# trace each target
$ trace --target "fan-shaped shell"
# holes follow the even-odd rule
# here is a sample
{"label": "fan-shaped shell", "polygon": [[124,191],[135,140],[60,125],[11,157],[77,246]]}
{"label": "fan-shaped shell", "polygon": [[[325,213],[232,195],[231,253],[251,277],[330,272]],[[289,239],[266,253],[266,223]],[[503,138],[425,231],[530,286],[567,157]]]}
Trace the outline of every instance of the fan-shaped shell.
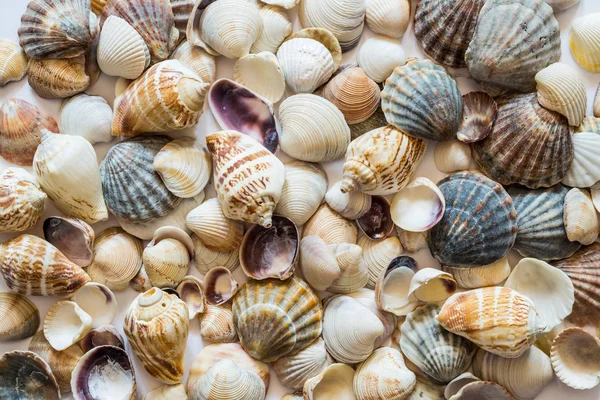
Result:
{"label": "fan-shaped shell", "polygon": [[47,196],[40,188],[33,177],[25,169],[11,167],[6,169],[0,173],[0,232],[21,232],[32,228],[35,226],[42,214]]}
{"label": "fan-shaped shell", "polygon": [[578,18],[573,21],[571,29],[570,44],[570,48],[573,55],[577,62],[588,71],[596,73],[600,71],[600,57],[598,54],[600,50],[600,29],[598,25],[600,21],[600,13],[591,13]]}
{"label": "fan-shaped shell", "polygon": [[257,54],[250,54],[239,59],[234,66],[234,77],[235,81],[254,91],[273,103],[278,102],[283,95],[286,88],[285,77],[276,56],[269,51],[264,51]]}
{"label": "fan-shaped shell", "polygon": [[395,68],[406,64],[406,59],[404,50],[401,44],[396,40],[382,36],[378,36],[367,39],[360,47],[356,58],[358,64],[367,75],[371,79],[378,83],[384,82],[391,75]]}
{"label": "fan-shaped shell", "polygon": [[219,252],[211,250],[205,246],[203,242],[194,234],[192,237],[195,249],[194,256],[194,264],[199,271],[204,274],[208,272],[211,269],[218,266],[223,266],[232,271],[236,269],[239,265],[239,250],[237,248],[227,252]]}
{"label": "fan-shaped shell", "polygon": [[21,80],[26,74],[28,67],[28,60],[22,48],[17,44],[9,40],[4,39],[0,39],[0,59],[2,60],[0,63],[0,86],[5,86],[8,82]]}
{"label": "fan-shaped shell", "polygon": [[207,372],[200,377],[190,390],[190,396],[195,399],[202,400],[219,399],[223,400],[234,399],[261,400],[265,398],[266,390],[265,386],[259,376],[247,370],[242,369],[231,360],[221,360],[213,365]]}
{"label": "fan-shaped shell", "polygon": [[[82,136],[92,144],[103,142],[110,142],[113,138],[111,134],[112,110],[104,98],[100,96],[92,96],[85,94],[79,94],[63,102],[60,111],[60,132],[64,134]],[[83,115],[87,117],[84,121],[81,117]]]}
{"label": "fan-shaped shell", "polygon": [[209,343],[230,343],[237,342],[238,338],[233,321],[233,314],[230,303],[226,303],[220,306],[208,304],[200,320],[200,334],[203,340]]}
{"label": "fan-shaped shell", "polygon": [[286,12],[282,9],[276,6],[261,4],[259,12],[263,25],[263,29],[260,35],[252,45],[250,52],[252,53],[269,52],[275,54],[280,46],[286,38],[292,34],[292,24]]}
{"label": "fan-shaped shell", "polygon": [[40,323],[40,316],[38,308],[28,299],[24,296],[16,293],[6,292],[0,293],[0,342],[18,340],[24,339],[34,335],[38,330]]}
{"label": "fan-shaped shell", "polygon": [[303,237],[312,236],[318,236],[327,243],[334,243],[338,244],[347,243],[356,243],[358,235],[358,231],[356,225],[351,221],[346,219],[331,209],[328,205],[325,204],[320,207],[304,226],[303,233]]}
{"label": "fan-shaped shell", "polygon": [[551,351],[551,356],[552,366],[558,378],[569,387],[580,390],[593,388],[600,384],[600,340],[581,328],[568,328],[560,333],[554,340]]}
{"label": "fan-shaped shell", "polygon": [[295,389],[302,389],[307,380],[321,373],[330,365],[334,362],[326,350],[325,343],[322,338],[319,338],[310,345],[296,354],[282,357],[273,363],[273,367],[279,379],[284,386]]}
{"label": "fan-shaped shell", "polygon": [[367,25],[373,32],[395,38],[401,37],[407,30],[410,19],[410,11],[411,9],[409,0],[366,0],[366,12],[365,21]]}
{"label": "fan-shaped shell", "polygon": [[559,113],[568,119],[569,125],[574,126],[579,126],[583,121],[586,111],[587,95],[584,81],[575,69],[564,63],[554,63],[537,73],[535,77],[537,85],[537,95],[539,103],[545,108]]}
{"label": "fan-shaped shell", "polygon": [[316,40],[308,38],[293,38],[283,43],[277,51],[277,57],[288,87],[293,91],[297,93],[313,93],[318,87],[327,82],[334,72],[336,67],[331,51],[324,45]]}
{"label": "fan-shaped shell", "polygon": [[325,28],[305,28],[295,32],[284,41],[288,41],[297,38],[301,38],[312,39],[322,44],[329,50],[334,62],[334,71],[338,70],[342,62],[342,50],[338,40],[331,31]]}
{"label": "fan-shaped shell", "polygon": [[186,218],[186,224],[189,229],[193,231],[206,247],[213,251],[226,252],[240,247],[244,233],[244,226],[242,222],[230,219],[225,216],[217,198],[213,198],[206,201],[190,212]]}
{"label": "fan-shaped shell", "polygon": [[471,154],[471,147],[467,144],[457,140],[451,140],[437,143],[434,150],[434,162],[438,170],[445,173],[452,173],[461,171],[465,171],[470,169],[472,159]]}
{"label": "fan-shaped shell", "polygon": [[353,384],[355,395],[358,400],[398,400],[406,398],[413,390],[416,384],[416,378],[415,374],[406,368],[402,355],[398,350],[387,347],[383,347],[374,351],[372,355],[358,366],[354,375]]}
{"label": "fan-shaped shell", "polygon": [[26,398],[50,400],[60,400],[61,398],[58,384],[48,364],[40,357],[33,352],[25,351],[14,351],[10,352],[5,352],[0,358],[0,389],[7,398]]}
{"label": "fan-shaped shell", "polygon": [[476,142],[485,138],[492,132],[493,125],[497,115],[498,106],[494,98],[484,92],[470,92],[462,96],[463,102],[463,115],[457,135],[458,140],[465,143],[471,143]]}
{"label": "fan-shaped shell", "polygon": [[597,150],[600,145],[600,134],[589,132],[579,132],[572,135],[573,148],[574,154],[573,161],[566,173],[562,181],[566,185],[574,187],[596,187],[600,180],[600,163]]}
{"label": "fan-shaped shell", "polygon": [[194,46],[187,41],[183,41],[172,54],[171,58],[180,61],[185,66],[195,72],[202,80],[204,82],[211,84],[216,80],[216,62],[215,57],[199,47]]}
{"label": "fan-shaped shell", "polygon": [[49,99],[66,98],[82,92],[89,86],[91,81],[85,69],[85,61],[84,56],[79,56],[74,58],[41,60],[33,59],[29,60],[29,67],[27,76],[29,85],[40,97]]}

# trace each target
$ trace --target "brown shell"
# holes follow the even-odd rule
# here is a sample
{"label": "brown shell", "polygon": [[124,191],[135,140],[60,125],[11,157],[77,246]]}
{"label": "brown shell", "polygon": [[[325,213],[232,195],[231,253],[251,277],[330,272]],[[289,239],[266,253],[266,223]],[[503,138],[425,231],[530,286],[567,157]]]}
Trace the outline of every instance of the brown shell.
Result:
{"label": "brown shell", "polygon": [[16,293],[6,292],[0,293],[0,342],[25,339],[35,334],[40,325],[40,316],[39,311],[35,304],[24,296]]}
{"label": "brown shell", "polygon": [[29,63],[28,78],[29,84],[32,88],[40,97],[49,99],[64,98],[70,97],[85,90],[90,84],[90,78],[87,74],[85,69],[86,65],[84,56],[80,56],[73,58],[40,60],[30,59]]}
{"label": "brown shell", "polygon": [[31,399],[60,400],[61,398],[58,384],[48,364],[40,357],[33,352],[25,351],[13,351],[4,353],[0,359],[0,390],[3,398],[8,399]]}
{"label": "brown shell", "polygon": [[175,25],[179,32],[179,41],[182,41],[186,39],[186,31],[189,18],[194,7],[195,1],[193,0],[170,0],[172,12],[173,12]]}
{"label": "brown shell", "polygon": [[57,216],[46,219],[43,224],[44,236],[47,241],[55,246],[66,256],[72,261],[84,268],[92,262],[95,234],[91,226],[84,221],[76,218],[65,218]]}
{"label": "brown shell", "polygon": [[216,306],[208,304],[200,320],[200,333],[203,341],[210,343],[232,343],[238,341],[237,333],[233,321],[233,314],[230,303],[227,303],[220,306]]}
{"label": "brown shell", "polygon": [[486,138],[492,132],[493,124],[496,118],[498,107],[496,101],[488,94],[484,92],[471,92],[463,96],[463,114],[460,126],[457,135],[458,140],[467,143],[472,143]]}

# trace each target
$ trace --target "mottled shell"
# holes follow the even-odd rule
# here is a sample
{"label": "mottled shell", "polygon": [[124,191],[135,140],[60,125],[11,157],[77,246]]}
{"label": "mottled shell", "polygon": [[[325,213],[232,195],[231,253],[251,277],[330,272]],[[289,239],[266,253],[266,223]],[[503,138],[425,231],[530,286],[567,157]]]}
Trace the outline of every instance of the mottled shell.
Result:
{"label": "mottled shell", "polygon": [[579,132],[590,132],[600,134],[600,118],[590,116],[585,118],[580,126],[576,127],[571,127],[572,133]]}
{"label": "mottled shell", "polygon": [[74,302],[62,300],[56,303],[49,309],[44,319],[43,330],[44,336],[54,350],[62,351],[75,344],[92,328],[92,317],[88,314]]}
{"label": "mottled shell", "polygon": [[263,29],[260,35],[252,45],[250,52],[252,53],[269,52],[275,54],[280,46],[286,38],[292,34],[292,24],[286,12],[282,9],[276,6],[266,5],[262,4],[259,9],[259,13],[263,24]]}
{"label": "mottled shell", "polygon": [[74,58],[60,59],[50,59],[44,60],[30,59],[27,76],[29,85],[40,97],[48,99],[66,98],[82,92],[90,85],[91,81],[85,69],[85,60],[84,56],[79,56]]}
{"label": "mottled shell", "polygon": [[356,243],[358,235],[358,231],[356,225],[351,221],[346,219],[331,209],[328,205],[325,204],[320,207],[304,226],[303,233],[303,237],[312,236],[318,236],[327,243],[331,244]]}
{"label": "mottled shell", "polygon": [[211,269],[219,266],[223,266],[232,271],[236,269],[239,265],[239,249],[237,248],[227,252],[219,252],[208,249],[200,239],[194,234],[192,237],[195,249],[194,254],[194,265],[201,273],[205,274]]}
{"label": "mottled shell", "polygon": [[35,226],[42,214],[47,196],[39,187],[32,176],[25,169],[11,167],[6,169],[0,173],[0,232],[21,232],[32,228]]}
{"label": "mottled shell", "polygon": [[581,328],[568,328],[561,332],[554,340],[551,350],[551,356],[552,366],[559,380],[568,386],[575,389],[581,390],[594,388],[600,384],[600,340],[593,335]]}
{"label": "mottled shell", "polygon": [[576,61],[584,68],[588,71],[596,73],[600,71],[600,57],[598,54],[600,50],[600,30],[599,26],[600,18],[600,13],[591,13],[578,18],[573,21],[571,29],[571,34],[569,42],[571,51]]}
{"label": "mottled shell", "polygon": [[233,321],[233,314],[230,303],[226,303],[220,306],[208,304],[200,320],[200,334],[203,340],[209,343],[230,343],[237,342],[238,338]]}
{"label": "mottled shell", "polygon": [[457,135],[457,139],[465,143],[471,143],[476,142],[485,138],[492,132],[493,125],[497,115],[498,106],[494,98],[484,92],[470,92],[462,96],[463,102],[463,114],[460,126]]}
{"label": "mottled shell", "polygon": [[[103,142],[110,142],[113,138],[111,134],[112,109],[105,99],[100,96],[93,96],[85,94],[80,94],[62,102],[60,113],[60,120],[59,127],[61,133],[72,135],[82,136],[92,144]],[[83,114],[87,117],[85,120],[81,117]]]}
{"label": "mottled shell", "polygon": [[4,39],[0,39],[0,65],[0,86],[5,86],[8,82],[21,80],[26,74],[28,67],[27,57],[21,47],[17,44],[9,40]]}
{"label": "mottled shell", "polygon": [[322,372],[330,365],[334,362],[330,355],[327,352],[323,338],[319,338],[310,345],[296,354],[282,357],[273,363],[273,367],[281,383],[285,386],[294,389],[302,389],[306,381]]}
{"label": "mottled shell", "polygon": [[371,79],[378,83],[384,82],[391,75],[395,68],[406,64],[406,58],[404,50],[401,44],[396,40],[382,36],[378,36],[367,39],[360,47],[356,58],[358,64],[367,75]]}
{"label": "mottled shell", "polygon": [[402,355],[398,350],[387,347],[383,347],[374,351],[372,355],[358,366],[354,375],[353,382],[354,390],[357,400],[398,400],[405,399],[413,390],[416,384],[416,375],[408,369],[404,363]]}
{"label": "mottled shell", "polygon": [[172,11],[174,16],[174,23],[179,32],[179,36],[178,41],[188,43],[186,39],[186,35],[187,25],[191,14],[195,4],[195,0],[170,0],[171,6]]}
{"label": "mottled shell", "polygon": [[407,30],[410,19],[410,13],[411,7],[410,0],[366,0],[366,12],[365,21],[367,25],[373,32],[395,38],[401,37]]}
{"label": "mottled shell", "polygon": [[600,146],[600,136],[599,132],[577,132],[572,135],[572,139],[574,151],[573,161],[562,181],[563,184],[573,187],[592,187],[596,188],[600,182],[600,160],[597,153],[598,146]]}
{"label": "mottled shell", "polygon": [[[234,297],[233,302],[234,323],[242,345],[246,351],[256,359],[267,362],[274,361],[283,356],[297,352],[305,348],[321,334],[323,311],[319,298],[307,284],[295,276],[285,281],[270,279],[259,281],[248,281]],[[267,323],[270,327],[271,335],[264,335],[263,328]]]}
{"label": "mottled shell", "polygon": [[25,351],[13,351],[11,352],[5,352],[0,358],[0,390],[6,398],[14,399],[26,398],[31,399],[60,400],[61,397],[58,384],[48,364],[40,357],[33,352]]}
{"label": "mottled shell", "polygon": [[284,73],[279,64],[277,57],[270,52],[265,51],[257,54],[250,54],[241,58],[235,63],[233,72],[235,81],[264,97],[273,103],[278,102],[283,96],[286,86]]}
{"label": "mottled shell", "polygon": [[380,241],[375,241],[366,236],[361,236],[358,241],[358,245],[363,248],[362,258],[362,262],[368,270],[369,274],[369,279],[366,288],[374,289],[379,278],[385,269],[393,259],[400,255],[402,251],[402,247],[398,238],[393,236]]}
{"label": "mottled shell", "polygon": [[247,370],[240,368],[234,361],[225,359],[214,364],[206,373],[199,377],[197,381],[190,389],[190,395],[193,399],[202,400],[220,399],[224,400],[229,399],[261,400],[265,398],[266,392],[266,388],[259,376]]}
{"label": "mottled shell", "polygon": [[314,39],[301,37],[299,38],[293,38],[283,43],[279,48],[277,52],[277,57],[288,87],[295,93],[313,93],[318,87],[327,82],[337,68],[331,52],[325,45]]}
{"label": "mottled shell", "polygon": [[577,241],[585,245],[589,245],[594,243],[600,231],[598,216],[591,197],[589,191],[573,188],[567,194],[565,198],[564,209],[564,215],[565,229],[567,236],[570,241]]}
{"label": "mottled shell", "polygon": [[434,150],[434,162],[438,171],[446,173],[451,173],[469,170],[471,165],[472,158],[471,153],[471,147],[467,144],[457,140],[451,140],[437,143]]}
{"label": "mottled shell", "polygon": [[33,336],[37,331],[40,325],[40,316],[38,308],[28,299],[24,296],[16,293],[6,292],[0,293],[0,342],[20,340]]}
{"label": "mottled shell", "polygon": [[216,80],[216,61],[214,56],[208,53],[199,47],[192,46],[189,41],[183,41],[172,54],[171,58],[180,61],[183,65],[196,73],[202,80],[204,82],[211,84]]}
{"label": "mottled shell", "polygon": [[[168,235],[162,238],[157,237],[145,248],[142,257],[145,269],[152,284],[156,287],[166,287],[175,288],[183,279],[187,273],[191,255],[186,247],[182,242],[171,236]],[[185,236],[185,232],[181,231]]]}
{"label": "mottled shell", "polygon": [[537,95],[539,103],[545,108],[559,113],[568,119],[569,125],[574,126],[578,126],[582,123],[586,113],[587,95],[584,81],[575,69],[564,63],[554,63],[537,73],[535,77],[537,85]]}
{"label": "mottled shell", "polygon": [[342,181],[337,181],[327,192],[325,196],[325,200],[331,209],[348,219],[355,220],[366,214],[371,208],[372,197],[359,191],[352,191],[344,194],[341,189]]}

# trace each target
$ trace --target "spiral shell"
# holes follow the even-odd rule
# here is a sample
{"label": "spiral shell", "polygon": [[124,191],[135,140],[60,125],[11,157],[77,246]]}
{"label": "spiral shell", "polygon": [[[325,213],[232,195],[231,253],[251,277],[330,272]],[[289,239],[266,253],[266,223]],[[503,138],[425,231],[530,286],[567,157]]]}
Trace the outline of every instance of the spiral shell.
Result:
{"label": "spiral shell", "polygon": [[216,80],[216,62],[215,57],[198,47],[193,46],[187,41],[183,41],[172,54],[171,58],[180,61],[183,65],[196,73],[202,80],[204,82],[211,84]]}
{"label": "spiral shell", "polygon": [[26,74],[28,67],[27,57],[21,47],[17,44],[11,41],[3,39],[0,39],[0,59],[2,60],[0,63],[0,86],[5,86],[8,82],[21,80]]}
{"label": "spiral shell", "polygon": [[537,85],[537,95],[539,103],[545,108],[559,113],[568,119],[569,125],[574,126],[579,126],[583,121],[586,111],[587,96],[584,81],[574,68],[562,63],[554,63],[537,73],[535,77]]}
{"label": "spiral shell", "polygon": [[20,232],[33,228],[36,224],[42,214],[47,196],[39,187],[32,176],[26,170],[19,168],[8,168],[0,173],[0,232]]}
{"label": "spiral shell", "polygon": [[0,342],[18,340],[24,339],[34,335],[38,330],[40,323],[40,316],[38,308],[28,299],[24,296],[16,293],[6,292],[0,293]]}
{"label": "spiral shell", "polygon": [[73,58],[40,60],[34,59],[30,59],[27,77],[29,85],[40,97],[48,99],[66,98],[82,92],[89,86],[91,82],[90,78],[85,69],[85,60],[84,56],[80,56]]}

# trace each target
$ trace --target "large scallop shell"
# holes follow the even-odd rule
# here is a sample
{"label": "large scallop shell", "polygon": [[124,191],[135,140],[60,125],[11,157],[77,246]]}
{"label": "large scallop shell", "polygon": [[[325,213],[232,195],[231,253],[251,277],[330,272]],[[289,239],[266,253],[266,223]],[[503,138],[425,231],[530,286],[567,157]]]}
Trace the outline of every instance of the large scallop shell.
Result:
{"label": "large scallop shell", "polygon": [[4,39],[0,39],[0,65],[0,86],[5,86],[8,82],[21,80],[26,74],[28,67],[28,63],[27,58],[22,48],[17,44],[9,40]]}
{"label": "large scallop shell", "polygon": [[85,69],[85,59],[83,55],[78,57],[65,59],[52,59],[44,60],[30,59],[28,72],[27,76],[29,85],[40,97],[48,99],[66,98],[82,92],[89,86],[91,82],[90,78]]}
{"label": "large scallop shell", "polygon": [[[62,102],[60,113],[60,132],[65,134],[81,136],[88,140],[92,145],[101,142],[110,142],[113,138],[111,134],[112,109],[105,99],[100,96],[93,96],[86,94],[80,94]],[[88,116],[85,120],[81,118],[82,114]]]}
{"label": "large scallop shell", "polygon": [[279,379],[284,386],[295,389],[302,389],[307,380],[321,373],[330,365],[334,362],[326,350],[325,343],[322,338],[319,338],[310,345],[296,354],[282,357],[273,363],[273,367]]}
{"label": "large scallop shell", "polygon": [[235,81],[254,91],[273,103],[278,102],[283,96],[286,86],[284,73],[279,64],[277,57],[268,51],[264,51],[257,54],[250,54],[241,58],[235,63],[233,72]]}
{"label": "large scallop shell", "polygon": [[599,26],[600,18],[600,13],[590,13],[576,19],[572,22],[570,41],[570,48],[574,57],[579,64],[588,71],[596,73],[600,71],[600,57],[598,54],[600,50],[600,30]]}
{"label": "large scallop shell", "polygon": [[8,399],[31,399],[60,400],[61,398],[59,387],[55,378],[48,364],[40,357],[33,352],[25,351],[4,352],[0,358],[0,392]]}
{"label": "large scallop shell", "polygon": [[40,316],[38,308],[28,299],[24,296],[16,293],[6,292],[0,292],[0,342],[20,340],[33,336],[37,331],[40,325]]}
{"label": "large scallop shell", "polygon": [[568,119],[569,125],[574,126],[579,126],[583,121],[586,111],[587,95],[584,81],[575,69],[568,65],[563,63],[554,63],[537,73],[535,77],[537,85],[537,95],[539,103],[545,108],[559,113]]}
{"label": "large scallop shell", "polygon": [[598,156],[598,146],[600,146],[600,132],[577,132],[572,135],[572,139],[574,151],[574,156],[573,161],[562,181],[563,184],[573,187],[596,187],[600,182],[600,159]]}
{"label": "large scallop shell", "polygon": [[226,252],[240,247],[244,234],[244,226],[242,222],[230,219],[225,216],[217,198],[212,198],[207,200],[188,214],[186,218],[186,225],[204,244],[208,248],[213,251],[222,252]]}
{"label": "large scallop shell", "polygon": [[313,215],[305,225],[303,231],[303,236],[318,236],[328,244],[356,243],[358,235],[358,231],[356,225],[351,221],[346,219],[331,209],[328,205],[325,204],[320,206],[318,210]]}
{"label": "large scallop shell", "polygon": [[32,228],[35,226],[42,214],[47,196],[40,188],[33,177],[25,169],[11,167],[0,172],[0,232],[21,232]]}
{"label": "large scallop shell", "polygon": [[309,38],[300,37],[291,39],[283,43],[279,48],[277,52],[277,57],[289,88],[296,93],[312,93],[329,79],[335,71],[336,67],[331,51],[319,41]]}
{"label": "large scallop shell", "polygon": [[377,36],[368,39],[360,46],[356,59],[358,64],[371,79],[378,83],[384,82],[392,73],[396,67],[406,64],[406,59],[403,47],[397,40],[381,36]]}
{"label": "large scallop shell", "polygon": [[366,12],[365,21],[368,27],[375,33],[385,35],[392,38],[400,38],[406,31],[410,22],[411,6],[410,0],[366,0]]}
{"label": "large scallop shell", "polygon": [[568,328],[560,333],[554,340],[551,351],[552,366],[557,376],[563,383],[572,388],[581,390],[593,388],[600,384],[600,340],[581,328]]}
{"label": "large scallop shell", "polygon": [[252,45],[250,52],[253,53],[268,52],[275,54],[280,46],[286,38],[292,34],[292,24],[285,10],[278,7],[264,4],[260,4],[259,13],[263,23],[263,29],[260,35]]}

